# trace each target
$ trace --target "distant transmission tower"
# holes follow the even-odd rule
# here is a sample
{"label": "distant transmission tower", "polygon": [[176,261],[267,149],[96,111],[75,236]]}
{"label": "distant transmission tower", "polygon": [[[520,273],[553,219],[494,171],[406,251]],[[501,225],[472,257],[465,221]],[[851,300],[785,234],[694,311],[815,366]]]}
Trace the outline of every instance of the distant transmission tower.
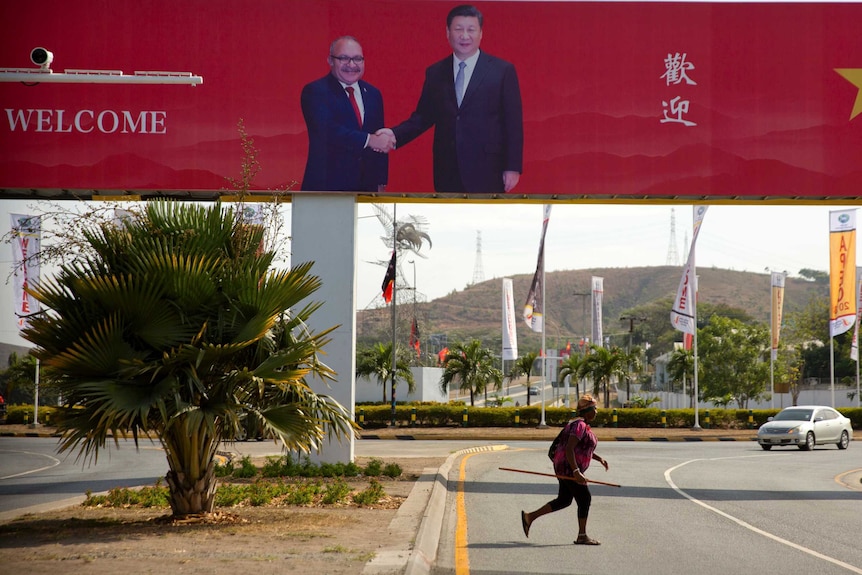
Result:
{"label": "distant transmission tower", "polygon": [[675,214],[674,207],[671,211],[670,234],[670,238],[666,262],[666,265],[679,266],[680,264],[680,257],[677,248]]}
{"label": "distant transmission tower", "polygon": [[483,282],[485,278],[484,273],[482,259],[482,248],[481,231],[477,230],[476,245],[476,252],[473,276],[471,285]]}

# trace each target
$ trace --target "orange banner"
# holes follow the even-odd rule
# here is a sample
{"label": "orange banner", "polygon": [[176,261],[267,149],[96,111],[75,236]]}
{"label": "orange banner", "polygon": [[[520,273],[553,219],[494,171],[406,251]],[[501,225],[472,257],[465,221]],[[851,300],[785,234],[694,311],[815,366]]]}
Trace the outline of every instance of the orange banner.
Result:
{"label": "orange banner", "polygon": [[855,210],[830,211],[830,336],[833,337],[847,331],[853,327],[856,319],[856,300],[855,296],[856,268],[856,239]]}
{"label": "orange banner", "polygon": [[772,272],[771,278],[772,290],[771,322],[772,356],[773,360],[777,359],[777,354],[780,338],[780,331],[782,323],[782,319],[784,298],[785,280],[786,276],[784,272]]}

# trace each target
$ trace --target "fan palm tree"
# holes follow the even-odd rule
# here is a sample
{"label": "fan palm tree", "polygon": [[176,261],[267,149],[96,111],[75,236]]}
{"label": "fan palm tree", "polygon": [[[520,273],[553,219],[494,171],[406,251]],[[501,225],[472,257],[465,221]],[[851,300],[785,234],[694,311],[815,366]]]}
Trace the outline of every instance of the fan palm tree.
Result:
{"label": "fan palm tree", "polygon": [[346,437],[355,430],[347,410],[329,397],[311,391],[307,378],[333,379],[333,371],[317,359],[331,329],[317,334],[308,331],[305,323],[320,303],[299,304],[319,288],[320,279],[310,274],[311,262],[285,270],[270,270],[275,253],[261,248],[263,229],[243,223],[231,209],[185,205],[173,202],[148,203],[141,213],[118,224],[103,223],[83,229],[88,256],[62,267],[55,277],[30,290],[47,312],[32,319],[23,336],[37,346],[34,353],[53,379],[65,403],[58,426],[61,451],[79,449],[79,456],[96,461],[110,434],[115,438],[131,433],[137,443],[140,433],[154,433],[167,455],[169,470],[166,478],[174,516],[212,512],[216,485],[214,457],[221,438],[236,436],[245,418],[251,418],[287,448],[308,451],[319,448],[324,437]]}
{"label": "fan palm tree", "polygon": [[[357,377],[375,378],[382,388],[383,397],[382,402],[386,404],[386,383],[392,381],[392,344],[377,343],[370,347],[357,352],[357,360],[355,373]],[[409,393],[415,390],[415,381],[410,366],[410,360],[406,349],[398,345],[395,374],[395,381],[402,380],[408,384]]]}
{"label": "fan palm tree", "polygon": [[589,354],[585,356],[579,370],[579,375],[584,378],[592,379],[594,383],[593,394],[598,394],[604,391],[604,407],[609,407],[609,384],[614,377],[626,377],[627,355],[617,348],[609,349],[601,346],[591,345]]}
{"label": "fan palm tree", "polygon": [[502,386],[502,372],[494,366],[495,359],[491,350],[483,347],[480,340],[475,339],[467,343],[458,343],[450,347],[444,361],[443,374],[440,384],[444,393],[448,393],[449,386],[457,384],[460,390],[468,390],[470,395],[470,403],[473,407],[476,393],[482,393],[488,386],[489,382],[493,383],[499,391]]}

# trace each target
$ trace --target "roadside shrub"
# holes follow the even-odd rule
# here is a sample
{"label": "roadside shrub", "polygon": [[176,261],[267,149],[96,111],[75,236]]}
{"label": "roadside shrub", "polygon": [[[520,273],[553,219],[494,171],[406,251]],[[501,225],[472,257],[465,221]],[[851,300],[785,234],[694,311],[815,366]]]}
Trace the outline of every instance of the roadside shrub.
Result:
{"label": "roadside shrub", "polygon": [[289,470],[292,463],[289,456],[267,456],[261,470],[261,475],[268,478],[281,477],[289,475]]}
{"label": "roadside shrub", "polygon": [[386,464],[382,471],[382,475],[392,478],[396,478],[402,475],[402,468],[398,464],[390,463],[391,464]]}
{"label": "roadside shrub", "polygon": [[279,491],[277,486],[264,481],[259,480],[247,486],[246,487],[248,503],[252,506],[263,506],[269,504],[273,498]]}
{"label": "roadside shrub", "polygon": [[117,487],[108,491],[107,495],[92,495],[91,491],[87,490],[85,500],[81,505],[85,507],[109,507],[118,508],[136,506],[148,508],[169,506],[169,496],[168,489],[162,485],[160,480],[153,486],[139,489],[121,488]]}
{"label": "roadside shrub", "polygon": [[344,501],[351,491],[350,487],[346,482],[340,479],[327,485],[323,493],[322,502],[323,504],[330,505]]}
{"label": "roadside shrub", "polygon": [[229,459],[223,464],[216,462],[214,469],[215,477],[227,477],[233,474],[234,470],[234,463]]}
{"label": "roadside shrub", "polygon": [[103,495],[93,495],[91,491],[87,490],[85,493],[85,500],[80,504],[84,507],[94,507],[105,506],[108,504],[108,500],[107,496]]}
{"label": "roadside shrub", "polygon": [[285,503],[292,505],[310,505],[321,492],[321,484],[318,482],[304,482],[302,483],[294,484],[285,497]]}
{"label": "roadside shrub", "polygon": [[385,493],[381,484],[377,480],[372,479],[368,487],[364,490],[353,495],[354,502],[359,505],[373,505],[380,501],[381,498],[385,496]]}
{"label": "roadside shrub", "polygon": [[170,505],[169,496],[169,491],[166,487],[160,486],[160,480],[152,487],[144,487],[139,490],[138,495],[139,504],[146,508],[156,508],[167,507]]}
{"label": "roadside shrub", "polygon": [[364,476],[375,477],[381,475],[383,462],[380,460],[375,458],[370,460],[364,470]]}
{"label": "roadside shrub", "polygon": [[216,491],[215,498],[215,507],[232,507],[238,505],[245,499],[246,495],[244,488],[246,486],[231,484],[225,484],[219,486]]}
{"label": "roadside shrub", "polygon": [[239,461],[239,468],[233,471],[233,477],[240,478],[250,478],[256,476],[259,470],[252,463],[250,456],[246,455]]}

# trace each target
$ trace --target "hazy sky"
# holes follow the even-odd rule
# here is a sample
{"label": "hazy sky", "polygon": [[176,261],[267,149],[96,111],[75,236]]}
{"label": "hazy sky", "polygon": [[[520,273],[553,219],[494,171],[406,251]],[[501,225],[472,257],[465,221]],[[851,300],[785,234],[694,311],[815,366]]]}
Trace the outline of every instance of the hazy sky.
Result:
{"label": "hazy sky", "polygon": [[[427,231],[433,242],[433,248],[422,247],[426,259],[408,256],[403,260],[414,260],[418,291],[433,299],[464,288],[472,282],[477,259],[477,232],[481,232],[481,264],[485,280],[520,274],[532,274],[535,270],[541,231],[542,205],[400,204],[396,207],[399,220],[408,214],[427,217]],[[672,208],[675,221],[675,244],[680,266],[687,257],[692,225],[692,205],[565,205],[557,204],[552,207],[546,241],[546,271],[616,267],[659,266],[667,264],[671,239]],[[710,206],[703,222],[696,251],[696,267],[714,267],[767,274],[766,268],[796,276],[803,267],[828,271],[828,214],[830,210],[851,209],[845,206]],[[359,205],[358,241],[360,257],[357,282],[357,308],[381,306],[380,287],[385,269],[367,262],[389,259],[390,251],[380,239],[383,230],[370,205]],[[402,269],[408,283],[413,283],[413,265],[403,261]]]}

